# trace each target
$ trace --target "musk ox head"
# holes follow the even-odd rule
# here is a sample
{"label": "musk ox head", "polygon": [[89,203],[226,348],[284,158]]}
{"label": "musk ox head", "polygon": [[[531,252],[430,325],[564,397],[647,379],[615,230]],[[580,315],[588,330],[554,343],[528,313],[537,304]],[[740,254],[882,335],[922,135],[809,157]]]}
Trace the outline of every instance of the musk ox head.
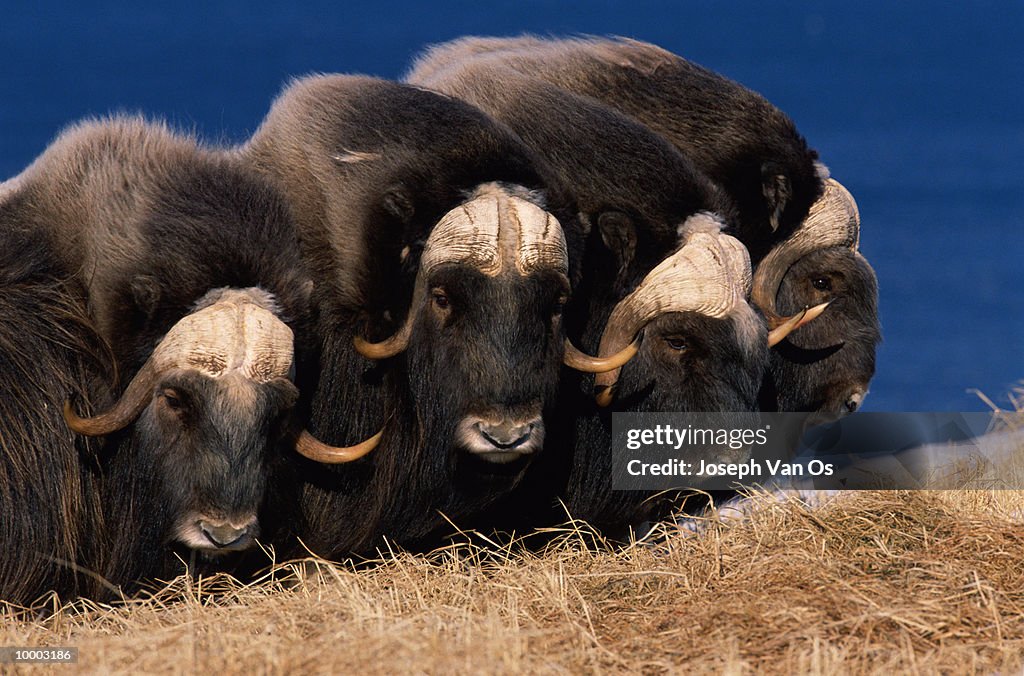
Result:
{"label": "musk ox head", "polygon": [[257,511],[263,499],[270,450],[282,431],[282,421],[299,394],[292,383],[293,332],[278,318],[273,296],[257,288],[241,290],[221,289],[211,291],[198,302],[195,311],[180,320],[169,330],[112,408],[91,418],[80,418],[67,402],[64,417],[74,431],[88,436],[108,435],[131,425],[131,463],[151,474],[167,519],[167,538],[211,555],[250,547],[258,533]]}
{"label": "musk ox head", "polygon": [[606,406],[616,397],[618,409],[658,411],[747,411],[755,409],[757,393],[767,359],[767,344],[764,326],[746,299],[751,283],[750,260],[741,242],[720,232],[722,223],[710,214],[700,213],[688,219],[681,230],[682,247],[654,268],[634,291],[616,305],[609,318],[600,341],[600,355],[613,359],[628,358],[628,365],[595,376],[595,392],[599,405]]}
{"label": "musk ox head", "polygon": [[[540,449],[545,435],[543,414],[554,398],[565,347],[560,314],[570,292],[566,241],[560,223],[546,211],[538,193],[501,183],[480,185],[464,203],[442,216],[422,248],[409,312],[400,330],[387,340],[375,344],[356,338],[356,350],[370,359],[385,359],[404,353],[413,405],[422,430],[438,429],[428,421],[446,420],[450,446],[488,463],[503,464],[527,458]],[[330,457],[329,448],[319,456]]]}
{"label": "musk ox head", "polygon": [[808,308],[825,310],[813,321],[808,320],[814,313],[809,311],[800,324],[807,324],[776,344],[770,355],[768,376],[762,398],[762,407],[783,411],[821,411],[844,413],[856,411],[863,401],[875,369],[875,351],[881,336],[878,320],[878,300],[877,277],[867,261],[858,251],[860,220],[856,202],[841,184],[830,178],[825,180],[824,192],[797,230],[762,259],[754,278],[753,298],[772,328],[785,324],[784,315],[795,313],[799,316]]}

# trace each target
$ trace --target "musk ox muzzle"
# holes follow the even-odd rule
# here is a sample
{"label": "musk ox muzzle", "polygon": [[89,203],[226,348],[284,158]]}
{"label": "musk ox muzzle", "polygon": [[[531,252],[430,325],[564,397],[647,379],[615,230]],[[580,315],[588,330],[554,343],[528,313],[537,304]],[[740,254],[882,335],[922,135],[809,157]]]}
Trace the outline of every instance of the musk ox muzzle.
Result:
{"label": "musk ox muzzle", "polygon": [[477,416],[467,416],[461,420],[457,427],[456,440],[459,446],[482,459],[499,464],[509,463],[531,455],[540,450],[543,444],[545,429],[541,415],[526,417],[505,417],[497,418]]}
{"label": "musk ox muzzle", "polygon": [[259,525],[255,515],[249,515],[239,518],[229,519],[192,513],[183,518],[175,530],[175,539],[191,549],[214,555],[245,550],[254,544],[259,534]]}

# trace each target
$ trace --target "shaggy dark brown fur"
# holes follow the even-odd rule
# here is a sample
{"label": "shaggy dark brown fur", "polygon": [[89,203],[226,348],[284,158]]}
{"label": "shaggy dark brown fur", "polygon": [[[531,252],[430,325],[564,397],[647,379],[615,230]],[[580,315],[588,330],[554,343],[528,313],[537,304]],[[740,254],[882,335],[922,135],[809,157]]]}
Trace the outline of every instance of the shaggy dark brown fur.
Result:
{"label": "shaggy dark brown fur", "polygon": [[95,568],[104,553],[95,533],[102,530],[97,473],[101,443],[77,437],[66,426],[61,413],[64,399],[75,394],[82,402],[89,398],[105,405],[110,360],[68,282],[51,276],[47,246],[31,233],[5,231],[0,234],[0,421],[0,547],[0,599],[30,605],[52,590],[64,598],[98,590],[95,579],[82,571]]}

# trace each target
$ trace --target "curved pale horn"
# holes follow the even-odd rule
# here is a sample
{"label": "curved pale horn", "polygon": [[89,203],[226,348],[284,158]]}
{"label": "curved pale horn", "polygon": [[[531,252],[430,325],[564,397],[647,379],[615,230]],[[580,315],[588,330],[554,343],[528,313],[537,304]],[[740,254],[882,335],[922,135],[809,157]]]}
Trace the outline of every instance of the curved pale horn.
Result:
{"label": "curved pale horn", "polygon": [[442,264],[455,262],[473,266],[485,275],[493,277],[507,270],[514,270],[520,274],[527,274],[537,269],[555,269],[565,274],[568,270],[568,255],[564,233],[558,221],[538,204],[540,196],[523,189],[498,183],[487,183],[478,187],[469,200],[443,216],[433,230],[425,245],[420,261],[420,268],[427,273]]}
{"label": "curved pale horn", "polygon": [[579,371],[589,373],[602,373],[620,368],[636,355],[639,348],[640,340],[635,340],[617,353],[609,357],[593,357],[583,352],[574,346],[569,339],[565,339],[565,348],[564,365]]}
{"label": "curved pale horn", "polygon": [[768,334],[768,348],[773,347],[784,339],[791,333],[798,328],[805,325],[820,315],[827,307],[831,301],[813,307],[809,307],[790,317],[781,324],[770,330]]}
{"label": "curved pale horn", "polygon": [[752,267],[748,251],[744,245],[736,238],[728,235],[723,234],[718,237],[718,242],[728,259],[727,265],[732,275],[734,282],[741,297],[745,299],[749,297],[752,289]]}
{"label": "curved pale horn", "polygon": [[[697,232],[690,235],[685,245],[651,271],[634,291],[616,305],[608,321],[600,342],[599,355],[618,354],[629,345],[640,340],[640,332],[646,324],[656,317],[669,312],[693,311],[715,318],[724,318],[743,298],[741,272],[734,269],[737,259],[733,251],[724,249],[721,240],[726,237],[708,232]],[[620,368],[596,374],[594,383],[598,404],[604,406],[611,402],[612,390],[618,379]]]}
{"label": "curved pale horn", "polygon": [[[413,319],[411,315],[399,331],[384,341],[372,343],[358,335],[354,337],[353,343],[356,350],[359,354],[369,359],[378,360],[389,358],[401,353],[407,348],[412,328]],[[413,307],[409,313],[415,312]]]}
{"label": "curved pale horn", "polygon": [[[851,194],[839,183],[832,179],[826,179],[823,195],[812,206],[807,217],[799,227],[789,238],[772,249],[759,265],[753,279],[752,299],[764,315],[771,330],[782,327],[802,313],[789,317],[779,316],[776,306],[776,296],[783,279],[792,265],[806,255],[815,251],[838,247],[847,247],[856,252],[859,241],[860,218],[856,203]],[[806,316],[792,330],[810,321]]]}
{"label": "curved pale horn", "polygon": [[82,418],[76,414],[70,401],[66,401],[64,407],[64,418],[69,428],[76,433],[88,436],[102,436],[122,429],[135,420],[151,400],[158,378],[158,372],[151,358],[142,368],[131,381],[118,401],[108,411],[89,418]]}
{"label": "curved pale horn", "polygon": [[[611,403],[613,396],[613,390],[616,384],[621,370],[621,365],[612,369],[599,372],[595,375],[594,388],[598,404],[603,407]],[[623,325],[622,329],[609,326],[602,337],[602,345],[618,345],[622,343],[630,327],[635,327],[638,322],[632,322]],[[633,337],[624,349],[616,353],[617,355],[627,351],[631,350],[630,357],[636,354],[642,341],[642,335],[634,332]],[[602,347],[600,351],[602,355],[609,348]]]}
{"label": "curved pale horn", "polygon": [[409,312],[406,320],[398,331],[386,340],[375,343],[370,342],[360,336],[356,335],[353,340],[354,347],[359,354],[369,359],[376,360],[386,359],[398,355],[407,348],[418,311],[422,304],[426,301],[425,286],[425,274],[421,266],[415,282]]}
{"label": "curved pale horn", "polygon": [[320,441],[307,431],[303,429],[295,444],[296,451],[305,457],[320,463],[331,464],[340,464],[355,461],[365,456],[377,447],[383,435],[383,429],[368,439],[353,446],[345,447],[337,447],[328,445]]}
{"label": "curved pale horn", "polygon": [[469,200],[444,215],[433,229],[424,247],[420,260],[420,269],[428,273],[442,264],[457,263],[469,265],[490,278],[511,270],[525,275],[538,268],[552,268],[565,273],[568,269],[568,255],[563,231],[558,221],[533,200],[540,200],[539,196],[517,187],[492,182],[480,185]]}

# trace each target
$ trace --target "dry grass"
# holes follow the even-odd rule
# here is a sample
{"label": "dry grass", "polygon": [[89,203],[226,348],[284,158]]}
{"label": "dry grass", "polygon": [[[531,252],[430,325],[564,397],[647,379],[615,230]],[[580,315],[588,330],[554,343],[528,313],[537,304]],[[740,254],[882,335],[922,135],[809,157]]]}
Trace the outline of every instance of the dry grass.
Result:
{"label": "dry grass", "polygon": [[293,578],[244,586],[227,579],[175,580],[153,597],[113,609],[79,603],[38,621],[1,613],[0,646],[78,646],[80,669],[90,672],[414,672],[419,673],[608,672],[890,672],[1020,672],[1024,655],[1024,491],[843,493],[813,511],[797,500],[759,495],[745,520],[712,520],[699,536],[666,526],[659,541],[615,551],[593,547],[596,538],[584,530],[571,531],[541,554],[462,546],[423,556],[392,554],[378,565],[357,571],[327,564],[292,566]]}

